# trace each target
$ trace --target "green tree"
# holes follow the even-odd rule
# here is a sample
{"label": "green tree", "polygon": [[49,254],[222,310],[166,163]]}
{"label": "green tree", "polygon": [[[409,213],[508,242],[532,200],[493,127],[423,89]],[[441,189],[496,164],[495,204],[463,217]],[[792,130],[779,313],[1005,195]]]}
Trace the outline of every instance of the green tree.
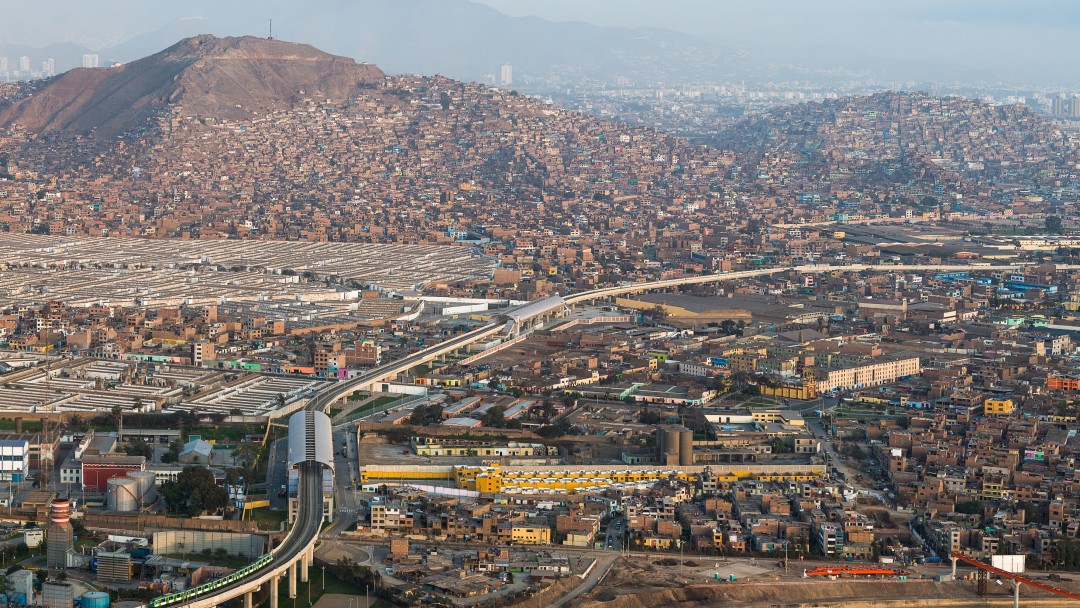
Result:
{"label": "green tree", "polygon": [[409,418],[409,424],[428,426],[426,425],[437,424],[442,420],[443,407],[438,404],[418,405],[413,411]]}
{"label": "green tree", "polygon": [[496,405],[486,411],[481,420],[483,426],[491,428],[501,428],[506,425],[506,421],[503,407]]}
{"label": "green tree", "polygon": [[776,438],[771,443],[772,453],[777,454],[785,454],[794,452],[794,447],[782,438]]}
{"label": "green tree", "polygon": [[123,451],[130,456],[142,456],[148,459],[152,458],[153,452],[153,447],[149,444],[141,439],[136,439],[126,443],[123,448]]}
{"label": "green tree", "polygon": [[170,443],[169,446],[168,451],[163,454],[161,458],[161,463],[172,463],[177,462],[179,455],[182,450],[182,444],[178,440]]}
{"label": "green tree", "polygon": [[249,442],[239,443],[231,455],[240,468],[249,469],[256,463],[262,446],[260,443]]}
{"label": "green tree", "polygon": [[638,423],[649,425],[659,424],[663,420],[663,416],[660,413],[652,411],[646,407],[639,412],[638,419]]}
{"label": "green tree", "polygon": [[547,424],[542,426],[536,430],[536,433],[543,438],[552,439],[561,437],[569,434],[571,427],[570,423],[565,420],[561,420],[553,424]]}
{"label": "green tree", "polygon": [[658,304],[647,310],[648,314],[654,321],[658,322],[662,322],[668,318],[668,312],[664,306]]}
{"label": "green tree", "polygon": [[192,466],[186,466],[178,476],[176,482],[165,482],[161,487],[162,494],[170,511],[176,513],[187,511],[193,513],[212,512],[221,510],[228,505],[228,495],[224,488],[218,486],[212,473],[206,467]]}
{"label": "green tree", "polygon": [[1057,234],[1061,233],[1063,225],[1062,219],[1060,216],[1052,215],[1045,218],[1045,227],[1047,232],[1051,234]]}
{"label": "green tree", "polygon": [[178,513],[186,510],[186,494],[177,481],[168,480],[162,483],[160,487],[161,496],[165,501],[168,510],[173,513]]}

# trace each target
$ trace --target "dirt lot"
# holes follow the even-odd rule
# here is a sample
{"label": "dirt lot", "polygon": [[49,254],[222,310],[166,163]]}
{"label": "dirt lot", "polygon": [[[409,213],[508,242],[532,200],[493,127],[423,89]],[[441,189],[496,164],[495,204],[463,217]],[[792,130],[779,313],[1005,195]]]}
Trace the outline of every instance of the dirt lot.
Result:
{"label": "dirt lot", "polygon": [[536,336],[535,338],[531,338],[484,358],[483,363],[496,367],[501,365],[508,366],[519,364],[523,362],[550,359],[556,353],[568,350],[563,346],[552,346],[545,343],[549,340],[558,340],[549,336]]}
{"label": "dirt lot", "polygon": [[[623,608],[723,606],[727,605],[750,606],[861,606],[882,605],[885,600],[904,598],[907,603],[896,608],[912,608],[916,606],[997,606],[998,602],[977,597],[974,580],[962,580],[940,583],[924,579],[908,580],[808,580],[801,578],[802,569],[798,563],[792,563],[787,574],[772,560],[739,560],[709,559],[696,556],[686,558],[684,563],[677,558],[645,560],[638,558],[620,560],[596,588],[572,604],[579,608]],[[1021,595],[1023,605],[1054,606],[1068,600],[1029,588],[1022,588]],[[1011,585],[991,585],[989,598],[1011,606]],[[1066,582],[1046,582],[1053,586],[1074,592],[1080,591],[1080,582],[1072,580]],[[729,575],[735,575],[735,582],[728,582]]]}

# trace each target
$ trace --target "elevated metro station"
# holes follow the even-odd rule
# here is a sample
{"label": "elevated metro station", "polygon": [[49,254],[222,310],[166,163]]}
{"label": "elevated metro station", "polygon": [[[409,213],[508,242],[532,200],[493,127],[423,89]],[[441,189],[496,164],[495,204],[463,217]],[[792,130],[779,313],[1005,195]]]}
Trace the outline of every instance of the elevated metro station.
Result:
{"label": "elevated metro station", "polygon": [[296,598],[298,582],[308,582],[314,557],[315,545],[324,521],[332,516],[333,446],[330,419],[323,413],[310,408],[294,413],[289,419],[288,455],[291,477],[296,479],[295,495],[290,497],[290,512],[291,526],[287,535],[280,545],[238,571],[191,588],[157,597],[147,603],[147,608],[213,608],[230,600],[242,597],[244,608],[253,608],[255,594],[268,587],[269,608],[279,608],[279,579],[287,577],[289,598]]}
{"label": "elevated metro station", "polygon": [[288,521],[292,524],[296,519],[300,503],[298,490],[299,466],[306,462],[314,461],[324,465],[320,472],[323,501],[323,521],[329,523],[333,521],[334,507],[333,477],[334,471],[334,452],[332,431],[330,418],[324,412],[313,410],[305,410],[292,415],[289,420],[288,445],[289,482]]}

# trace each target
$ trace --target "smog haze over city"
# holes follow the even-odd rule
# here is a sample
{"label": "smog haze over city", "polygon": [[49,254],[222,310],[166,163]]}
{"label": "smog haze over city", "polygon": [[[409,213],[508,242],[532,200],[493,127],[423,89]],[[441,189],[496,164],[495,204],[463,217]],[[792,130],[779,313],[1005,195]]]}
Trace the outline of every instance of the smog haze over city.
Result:
{"label": "smog haze over city", "polygon": [[1080,599],[1080,84],[1080,3],[1064,0],[756,0],[189,0],[35,0],[0,7],[0,507],[0,608],[284,608],[304,601],[315,608],[464,607],[671,608],[698,606],[1057,606]]}
{"label": "smog haze over city", "polygon": [[[490,0],[482,3],[465,0],[320,0],[301,4],[279,0],[218,3],[199,0],[172,3],[108,0],[92,4],[60,0],[8,4],[0,21],[0,50],[11,56],[43,48],[55,53],[58,63],[66,66],[80,49],[96,53],[105,61],[129,61],[168,44],[181,34],[267,35],[273,19],[276,38],[312,44],[323,50],[375,63],[386,69],[479,80],[503,63],[526,65],[539,76],[575,53],[591,50],[584,38],[594,38],[631,60],[655,60],[630,42],[635,36],[648,35],[690,53],[681,57],[693,66],[684,76],[690,81],[715,82],[715,73],[703,59],[713,52],[736,58],[747,67],[731,73],[741,79],[759,79],[766,73],[824,82],[863,77],[873,83],[904,83],[994,87],[1080,87],[1072,61],[1080,52],[1080,6],[1069,0],[955,0],[944,2],[925,0],[892,3],[851,0],[766,0],[759,2],[727,0],[544,0]],[[613,82],[627,66],[608,61],[596,75]],[[544,42],[546,35],[559,36],[559,45]]]}

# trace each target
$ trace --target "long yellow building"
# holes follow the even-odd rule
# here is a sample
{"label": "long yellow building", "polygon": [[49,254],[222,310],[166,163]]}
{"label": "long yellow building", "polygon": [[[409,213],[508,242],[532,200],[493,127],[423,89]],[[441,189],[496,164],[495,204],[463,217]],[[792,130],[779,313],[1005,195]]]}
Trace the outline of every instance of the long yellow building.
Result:
{"label": "long yellow building", "polygon": [[710,483],[734,482],[744,480],[804,482],[823,477],[826,470],[824,465],[788,465],[739,464],[733,465],[688,466],[674,469],[651,466],[595,466],[545,465],[513,467],[467,465],[456,466],[382,465],[364,466],[361,475],[363,484],[380,481],[453,481],[459,489],[494,494],[570,494],[608,489],[632,489],[636,487],[646,487],[666,479],[676,479],[689,482],[697,482],[705,475]]}

